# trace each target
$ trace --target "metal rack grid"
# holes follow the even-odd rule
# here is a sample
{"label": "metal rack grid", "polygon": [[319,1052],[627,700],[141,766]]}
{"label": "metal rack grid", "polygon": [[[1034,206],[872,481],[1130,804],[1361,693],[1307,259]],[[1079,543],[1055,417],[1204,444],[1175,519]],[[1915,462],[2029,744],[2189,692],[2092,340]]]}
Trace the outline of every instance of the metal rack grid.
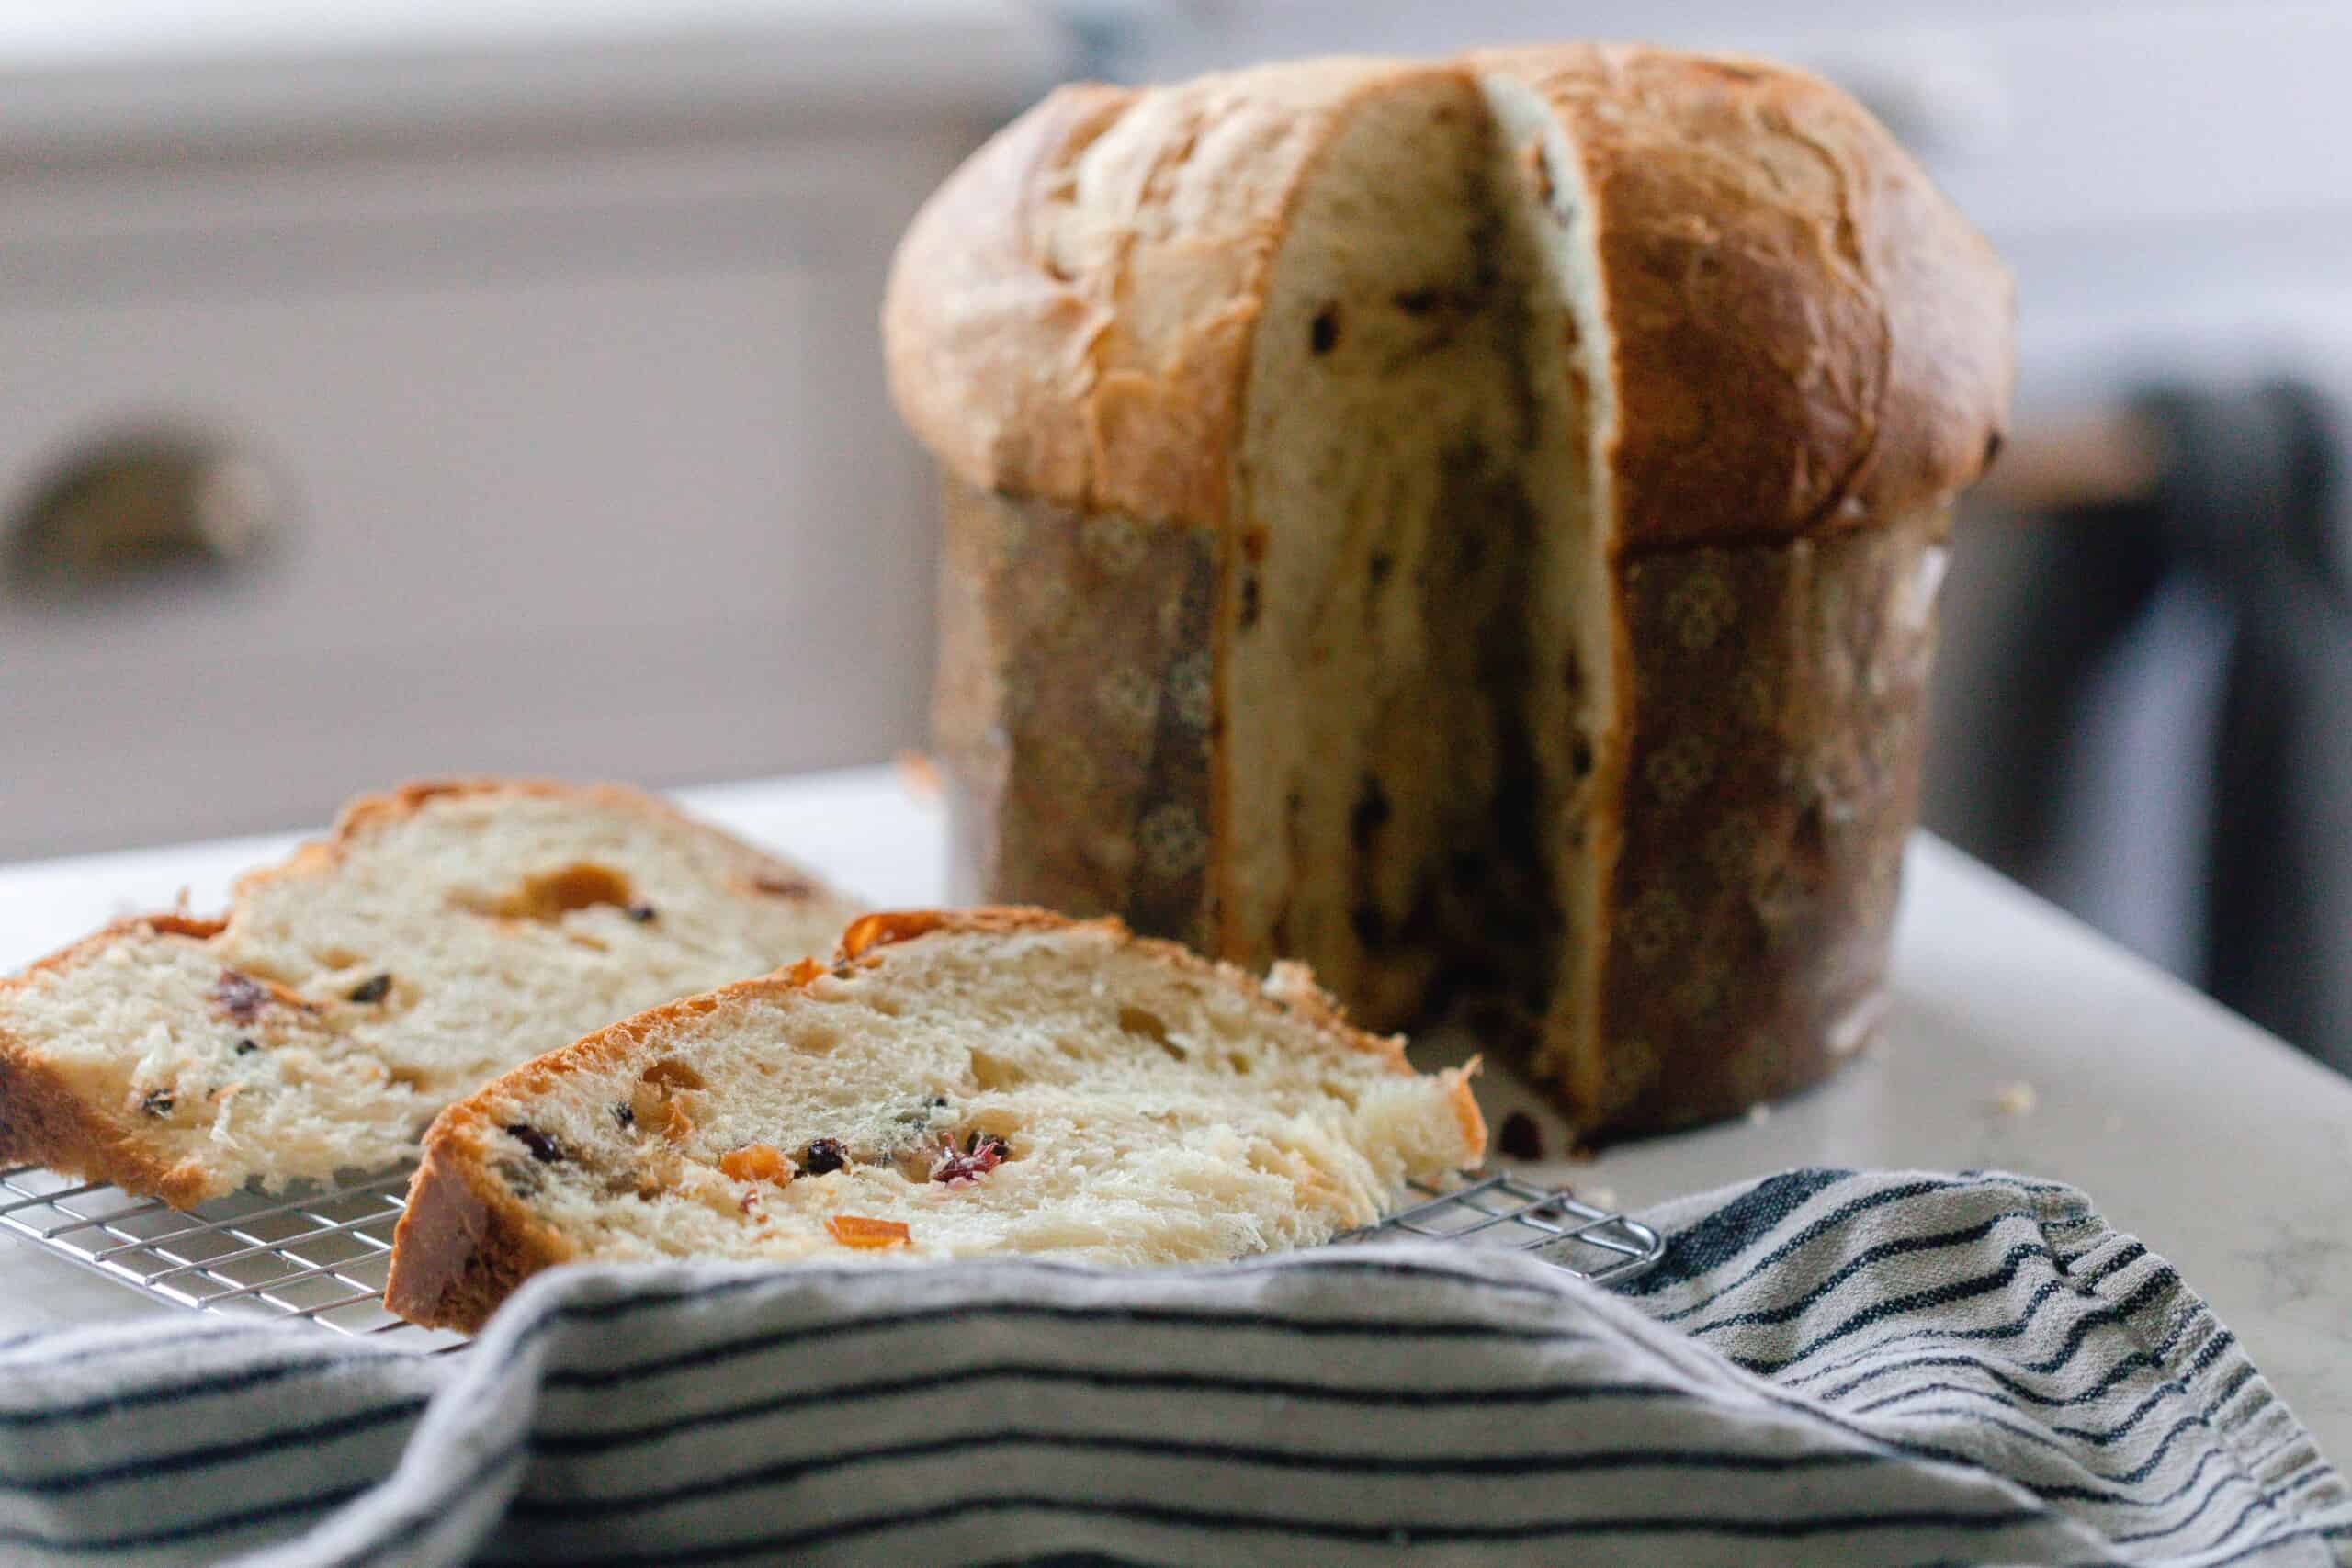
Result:
{"label": "metal rack grid", "polygon": [[[240,1316],[309,1321],[353,1337],[398,1335],[403,1347],[443,1349],[465,1343],[458,1335],[416,1327],[387,1312],[380,1300],[408,1179],[405,1172],[291,1198],[232,1195],[183,1212],[100,1183],[83,1183],[34,1167],[0,1170],[0,1233],[23,1238],[65,1259],[176,1306]],[[1504,1174],[1442,1192],[1424,1187],[1428,1201],[1339,1239],[1343,1243],[1400,1234],[1541,1253],[1547,1262],[1603,1284],[1627,1280],[1653,1265],[1664,1248],[1657,1231],[1634,1220]]]}
{"label": "metal rack grid", "polygon": [[409,1179],[406,1172],[288,1198],[236,1194],[179,1212],[158,1200],[136,1198],[108,1184],[80,1182],[35,1167],[0,1170],[0,1234],[24,1238],[57,1256],[174,1305],[237,1316],[310,1321],[354,1337],[398,1334],[401,1345],[430,1349],[464,1342],[455,1335],[418,1328],[387,1312],[381,1302],[392,1242]]}
{"label": "metal rack grid", "polygon": [[1629,1217],[1575,1198],[1569,1189],[1544,1190],[1505,1172],[1443,1192],[1415,1183],[1429,1200],[1338,1240],[1347,1242],[1405,1235],[1476,1246],[1534,1252],[1557,1268],[1600,1284],[1623,1283],[1651,1268],[1664,1252],[1664,1243],[1657,1230]]}

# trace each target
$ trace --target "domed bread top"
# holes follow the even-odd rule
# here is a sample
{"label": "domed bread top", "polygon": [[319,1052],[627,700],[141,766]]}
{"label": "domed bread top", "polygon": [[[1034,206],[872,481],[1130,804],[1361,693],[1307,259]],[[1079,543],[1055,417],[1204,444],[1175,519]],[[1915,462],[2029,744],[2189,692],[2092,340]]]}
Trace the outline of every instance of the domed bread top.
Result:
{"label": "domed bread top", "polygon": [[1619,494],[1616,547],[1801,536],[1940,506],[1979,473],[1997,441],[2010,387],[2011,284],[1992,250],[1866,110],[1819,78],[1763,62],[1626,45],[1573,44],[1489,51],[1438,63],[1342,59],[1271,66],[1141,91],[1085,85],[1058,90],[977,153],[933,197],[900,245],[884,313],[891,381],[902,413],[948,471],[983,491],[1204,528],[1227,524],[1255,329],[1296,194],[1355,109],[1439,73],[1520,83],[1548,104],[1577,167],[1544,171],[1555,203],[1589,202],[1601,275],[1591,291],[1611,345],[1619,418],[1600,434]]}
{"label": "domed bread top", "polygon": [[2012,284],[1993,250],[1867,110],[1826,81],[1768,62],[1622,45],[1572,44],[1473,53],[1469,69],[1519,79],[1544,96],[1580,156],[1583,190],[1593,204],[1618,404],[1615,464],[1621,540],[1644,544],[1809,534],[1939,509],[1980,474],[1997,446],[2011,391]]}

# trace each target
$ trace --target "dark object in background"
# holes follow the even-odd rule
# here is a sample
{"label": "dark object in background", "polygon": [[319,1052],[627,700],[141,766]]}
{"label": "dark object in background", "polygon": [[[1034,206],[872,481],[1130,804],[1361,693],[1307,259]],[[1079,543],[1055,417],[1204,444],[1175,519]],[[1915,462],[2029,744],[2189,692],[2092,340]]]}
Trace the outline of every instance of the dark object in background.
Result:
{"label": "dark object in background", "polygon": [[163,571],[223,569],[261,552],[283,528],[287,502],[283,488],[265,465],[226,442],[168,427],[129,429],[67,455],[6,525],[6,571],[17,589],[42,598],[68,600],[120,590]]}
{"label": "dark object in background", "polygon": [[1954,820],[1932,825],[2240,1011],[2342,1069],[2352,1070],[2352,502],[2347,502],[2345,420],[2311,387],[2279,382],[2244,393],[2157,388],[2134,400],[2129,419],[2154,458],[2132,498],[2056,509],[2029,529],[2006,605],[1986,606],[2002,631],[1962,703],[1970,757],[1998,761],[1962,782]]}

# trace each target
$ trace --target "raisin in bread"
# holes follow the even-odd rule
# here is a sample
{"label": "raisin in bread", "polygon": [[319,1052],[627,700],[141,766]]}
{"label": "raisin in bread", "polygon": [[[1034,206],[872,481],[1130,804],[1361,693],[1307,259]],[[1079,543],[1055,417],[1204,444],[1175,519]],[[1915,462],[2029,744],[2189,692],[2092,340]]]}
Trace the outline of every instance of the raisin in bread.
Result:
{"label": "raisin in bread", "polygon": [[1869,114],[1824,81],[1760,61],[1575,44],[1427,62],[1321,60],[1151,88],[1064,87],[978,152],[918,216],[899,253],[884,319],[896,399],[947,475],[936,737],[949,778],[961,896],[1110,914],[1244,964],[1298,956],[1374,1027],[1406,1026],[1470,986],[1525,1017],[1532,1066],[1588,1132],[1648,1130],[1724,1114],[1818,1077],[1871,1032],[1920,758],[1925,683],[1950,507],[1996,446],[2011,385],[2011,285],[1992,251]]}
{"label": "raisin in bread", "polygon": [[0,1164],[36,1163],[185,1205],[252,1181],[266,1188],[413,1160],[433,1115],[502,1071],[641,1009],[825,950],[851,910],[811,875],[631,789],[536,783],[421,784],[348,805],[328,839],[240,880],[224,919],[158,916],[119,922],[0,984]]}
{"label": "raisin in bread", "polygon": [[649,1011],[512,1072],[445,1112],[434,1127],[397,1235],[387,1303],[418,1323],[472,1329],[529,1273],[571,1259],[923,1258],[1046,1251],[1118,1265],[1212,1259],[1317,1242],[1374,1219],[1411,1179],[1433,1179],[1482,1159],[1486,1134],[1463,1070],[1417,1077],[1396,1042],[1351,1029],[1301,967],[1283,964],[1264,982],[1104,920],[1077,923],[1029,909],[871,915],[848,929],[831,969],[813,963]]}

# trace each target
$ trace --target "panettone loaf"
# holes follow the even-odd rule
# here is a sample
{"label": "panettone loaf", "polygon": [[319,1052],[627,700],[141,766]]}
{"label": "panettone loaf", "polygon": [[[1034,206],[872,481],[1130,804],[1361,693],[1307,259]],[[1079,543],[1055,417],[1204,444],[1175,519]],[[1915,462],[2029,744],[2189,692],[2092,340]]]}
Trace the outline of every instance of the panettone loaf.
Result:
{"label": "panettone loaf", "polygon": [[530,1272],[565,1259],[921,1258],[1046,1251],[1120,1265],[1211,1259],[1318,1242],[1374,1219],[1410,1179],[1435,1179],[1482,1159],[1485,1134],[1463,1071],[1415,1076],[1396,1042],[1349,1028],[1298,965],[1280,965],[1264,982],[1103,921],[1075,923],[1029,909],[869,915],[847,930],[831,968],[813,964],[650,1010],[514,1071],[447,1111],[435,1125],[397,1236],[387,1303],[414,1321],[472,1330]]}
{"label": "panettone loaf", "polygon": [[169,915],[121,921],[0,984],[0,1164],[36,1163],[185,1205],[254,1180],[267,1188],[413,1160],[433,1115],[497,1074],[617,1018],[824,950],[851,911],[809,874],[624,787],[480,781],[414,785],[348,805],[329,838],[240,881],[225,919]]}
{"label": "panettone loaf", "polygon": [[2010,285],[1996,258],[1879,126],[1833,86],[1770,63],[1630,47],[1562,45],[1429,63],[1340,60],[1277,66],[1153,89],[1064,88],[999,136],[938,192],[901,244],[884,320],[897,400],[948,475],[937,719],[967,894],[1124,917],[1243,964],[1299,956],[1376,1028],[1414,1022],[1465,987],[1504,994],[1530,1017],[1533,1065],[1589,1134],[1654,1128],[1719,1115],[1816,1077],[1871,1033],[1919,758],[1922,694],[1950,506],[1996,448],[2010,385]]}

